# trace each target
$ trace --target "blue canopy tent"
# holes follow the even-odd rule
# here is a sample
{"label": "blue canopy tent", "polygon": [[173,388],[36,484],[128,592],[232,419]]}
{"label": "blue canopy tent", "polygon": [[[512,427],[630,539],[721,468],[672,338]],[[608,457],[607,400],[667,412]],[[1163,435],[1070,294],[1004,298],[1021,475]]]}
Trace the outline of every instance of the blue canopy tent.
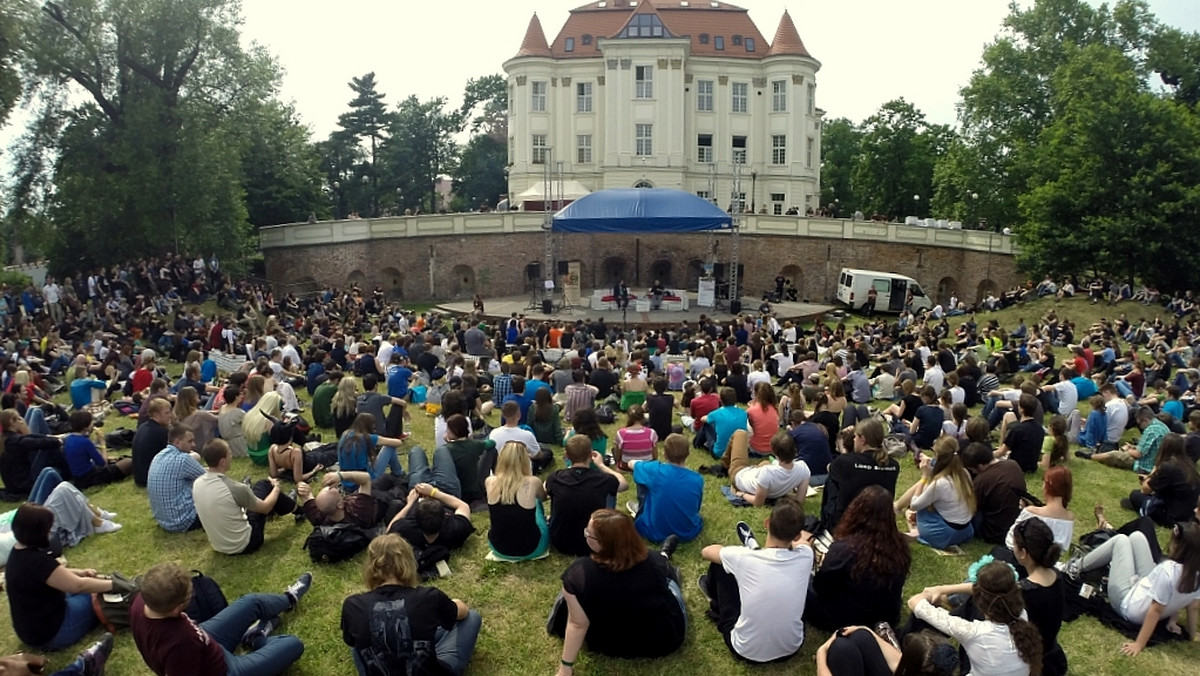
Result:
{"label": "blue canopy tent", "polygon": [[696,195],[675,189],[632,188],[628,189],[608,189],[589,194],[575,201],[555,214],[546,231],[546,267],[551,270],[553,254],[552,233],[580,233],[605,234],[662,232],[674,233],[728,230],[732,233],[730,281],[728,295],[735,314],[740,311],[741,302],[736,300],[738,285],[737,275],[738,229],[734,218],[714,204]]}
{"label": "blue canopy tent", "polygon": [[553,216],[552,231],[566,233],[694,232],[732,228],[732,217],[717,206],[698,196],[678,190],[632,188],[604,190],[587,195],[573,202]]}

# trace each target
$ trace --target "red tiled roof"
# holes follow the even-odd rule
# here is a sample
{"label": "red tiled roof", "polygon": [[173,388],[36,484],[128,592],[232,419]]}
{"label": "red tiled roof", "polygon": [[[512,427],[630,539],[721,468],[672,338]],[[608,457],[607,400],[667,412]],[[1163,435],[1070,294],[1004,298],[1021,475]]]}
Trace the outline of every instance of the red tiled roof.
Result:
{"label": "red tiled roof", "polygon": [[516,57],[527,57],[531,56],[542,57],[551,57],[552,53],[545,37],[540,21],[535,13],[531,19],[529,24],[521,46]]}
{"label": "red tiled roof", "polygon": [[[631,6],[629,0],[597,0],[572,10],[567,20],[549,48],[553,58],[595,58],[601,55],[597,41],[617,35],[635,14],[651,11],[657,14],[667,30],[675,36],[690,38],[692,56],[717,56],[731,58],[761,59],[768,56],[769,45],[751,19],[746,9],[725,3],[708,0],[687,0],[687,5],[681,5],[680,0],[640,0],[636,6]],[[722,36],[725,49],[717,51],[714,37]],[[570,53],[565,50],[567,38],[573,38],[574,48]],[[755,51],[747,51],[746,38],[753,39]],[[741,37],[741,45],[734,45],[733,36]],[[701,42],[701,35],[706,37],[706,44]]]}
{"label": "red tiled roof", "polygon": [[785,9],[767,56],[791,55],[798,56],[811,57],[804,45],[794,24],[787,10]]}

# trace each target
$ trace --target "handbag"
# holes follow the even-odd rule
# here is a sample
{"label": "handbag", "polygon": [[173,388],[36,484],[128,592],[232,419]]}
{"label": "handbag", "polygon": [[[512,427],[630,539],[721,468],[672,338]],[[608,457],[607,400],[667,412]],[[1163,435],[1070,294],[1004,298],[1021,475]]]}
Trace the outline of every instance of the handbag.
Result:
{"label": "handbag", "polygon": [[107,631],[114,634],[130,625],[130,610],[134,599],[140,588],[140,576],[131,580],[118,572],[113,572],[110,577],[114,586],[111,592],[92,594],[92,601],[93,610],[97,618]]}

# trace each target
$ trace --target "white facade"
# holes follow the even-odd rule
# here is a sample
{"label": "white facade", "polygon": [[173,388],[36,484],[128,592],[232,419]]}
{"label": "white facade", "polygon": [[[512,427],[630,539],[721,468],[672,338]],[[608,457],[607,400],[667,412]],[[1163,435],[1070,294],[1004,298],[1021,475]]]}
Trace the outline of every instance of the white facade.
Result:
{"label": "white facade", "polygon": [[769,45],[759,45],[763,58],[692,56],[693,36],[653,38],[596,38],[601,57],[556,58],[549,53],[518,56],[504,63],[509,85],[509,194],[516,195],[542,181],[547,159],[557,180],[560,162],[564,180],[576,180],[591,190],[637,186],[681,189],[711,199],[724,208],[731,207],[735,159],[744,157],[740,182],[746,208],[774,213],[819,206],[821,111],[815,104],[817,61],[810,56],[769,54]]}

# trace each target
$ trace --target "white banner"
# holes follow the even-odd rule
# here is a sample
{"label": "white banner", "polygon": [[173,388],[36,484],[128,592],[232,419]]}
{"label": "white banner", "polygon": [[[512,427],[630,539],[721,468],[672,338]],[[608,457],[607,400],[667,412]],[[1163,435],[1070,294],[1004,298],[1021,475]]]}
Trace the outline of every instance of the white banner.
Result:
{"label": "white banner", "polygon": [[209,351],[209,356],[216,364],[219,372],[229,374],[237,371],[248,361],[244,356],[235,354],[227,354],[219,350],[214,350]]}

